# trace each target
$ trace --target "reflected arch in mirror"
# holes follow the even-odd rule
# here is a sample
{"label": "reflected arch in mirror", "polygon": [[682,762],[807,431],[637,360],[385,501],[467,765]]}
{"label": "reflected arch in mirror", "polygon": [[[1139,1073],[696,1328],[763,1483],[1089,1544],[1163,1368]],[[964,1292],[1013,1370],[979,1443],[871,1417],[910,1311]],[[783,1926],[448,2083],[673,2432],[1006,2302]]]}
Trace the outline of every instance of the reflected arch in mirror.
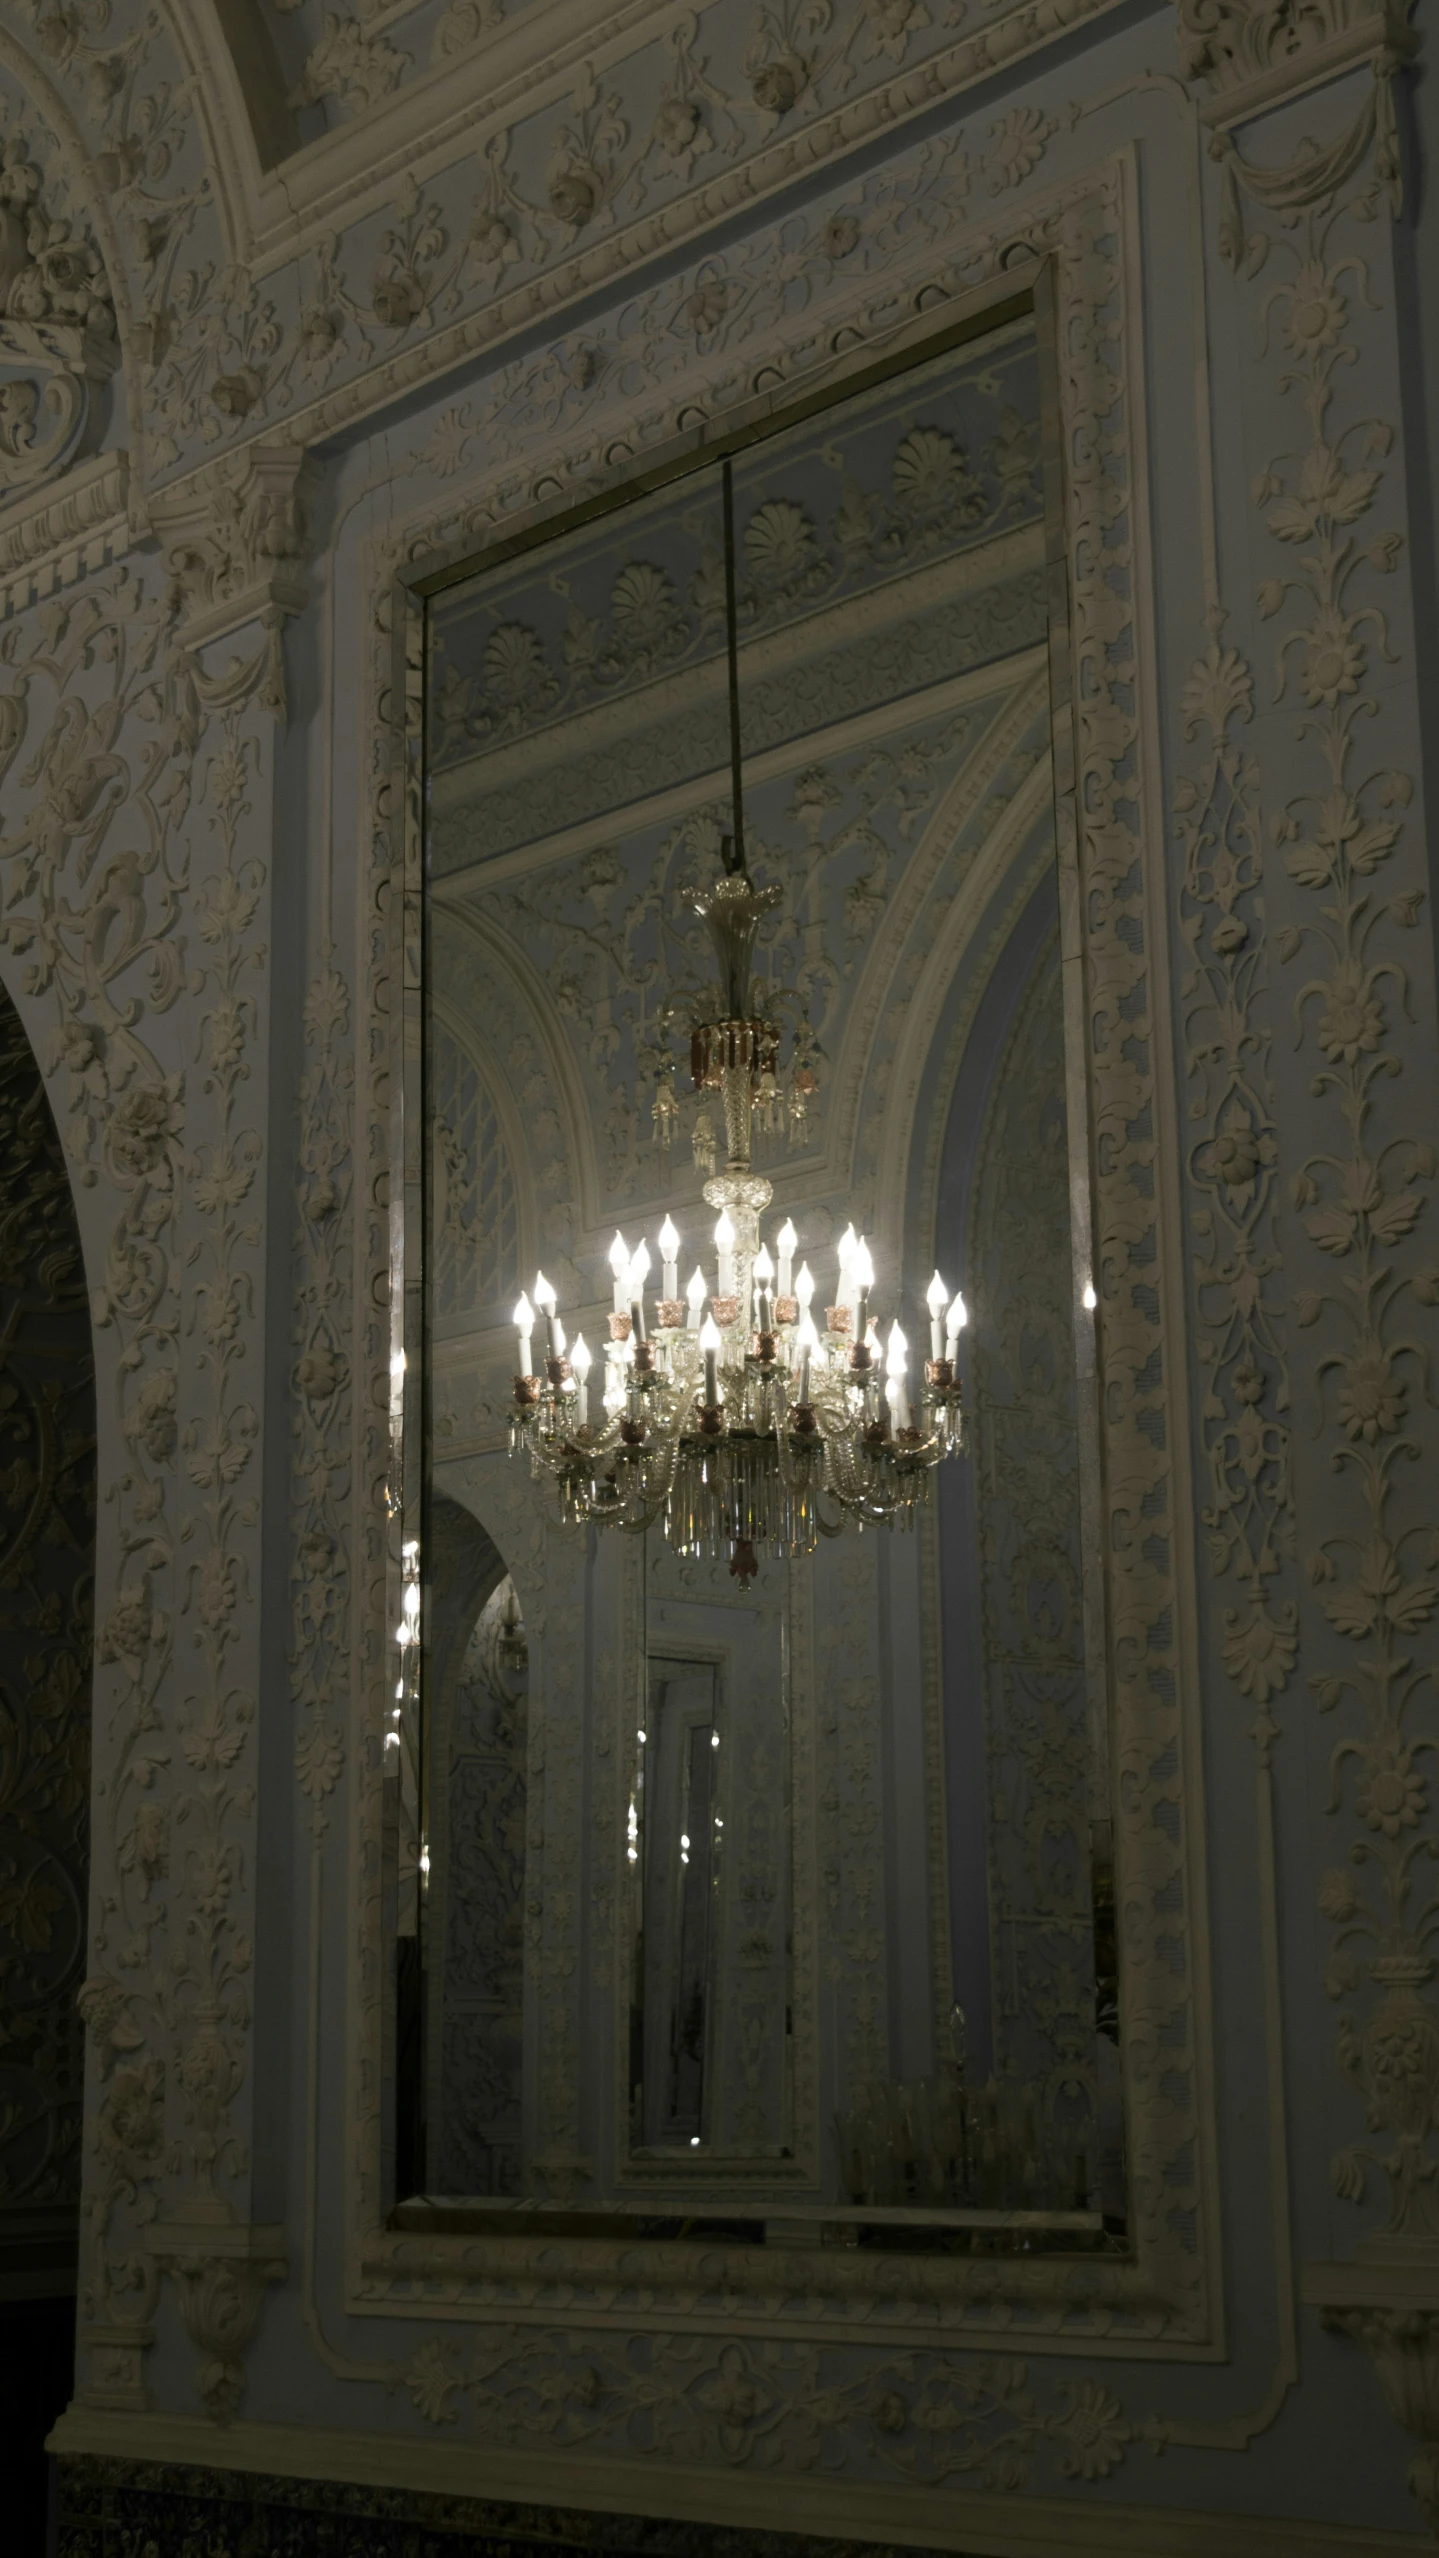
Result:
{"label": "reflected arch in mirror", "polygon": [[519,1596],[503,1555],[482,1522],[464,1504],[438,1493],[432,1501],[429,1529],[433,1600],[429,1619],[417,1946],[421,1983],[417,2028],[423,2048],[406,2076],[423,2090],[424,2134],[413,2143],[410,2189],[500,2199],[518,2192],[522,2136],[525,1853],[527,1828],[528,1644]]}

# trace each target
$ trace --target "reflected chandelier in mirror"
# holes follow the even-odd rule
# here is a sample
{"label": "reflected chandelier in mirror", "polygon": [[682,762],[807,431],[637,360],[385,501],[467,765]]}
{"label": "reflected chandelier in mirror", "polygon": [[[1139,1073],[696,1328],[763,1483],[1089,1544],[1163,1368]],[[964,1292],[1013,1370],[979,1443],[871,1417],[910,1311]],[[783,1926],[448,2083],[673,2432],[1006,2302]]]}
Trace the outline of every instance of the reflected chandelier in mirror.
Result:
{"label": "reflected chandelier in mirror", "polygon": [[[778,886],[757,887],[748,873],[743,823],[732,462],[722,468],[726,623],[733,833],[722,838],[720,878],[687,897],[710,931],[719,969],[718,992],[674,996],[659,1016],[666,1027],[688,1008],[693,1082],[701,1098],[693,1144],[707,1202],[719,1210],[715,1289],[697,1265],[682,1302],[678,1293],[679,1236],[668,1216],[660,1236],[662,1283],[653,1338],[645,1313],[648,1245],[631,1257],[618,1233],[611,1254],[615,1285],[601,1419],[590,1420],[588,1380],[593,1357],[581,1333],[568,1348],[553,1289],[541,1273],[515,1310],[519,1352],[510,1445],[556,1481],[562,1519],[641,1531],[658,1522],[676,1552],[709,1561],[725,1557],[742,1584],[755,1577],[760,1548],[779,1556],[808,1553],[851,1519],[911,1526],[934,1466],[963,1446],[963,1409],[953,1354],[965,1307],[935,1273],[927,1297],[932,1335],[920,1403],[910,1406],[907,1339],[895,1318],[883,1351],[870,1307],[873,1260],[851,1221],[839,1250],[839,1286],[821,1343],[810,1310],[815,1285],[806,1262],[792,1279],[795,1227],[787,1220],[777,1239],[778,1271],[760,1237],[760,1219],[773,1200],[772,1183],[752,1169],[752,1127],[778,1117],[781,1031],[756,1005],[799,1007],[787,1112],[793,1136],[816,1086],[814,1037],[798,991],[752,984],[752,959],[762,915],[782,897]],[[657,1138],[667,1148],[679,1113],[671,1067],[660,1065],[653,1114]],[[714,1175],[715,1137],[704,1100],[719,1094],[726,1138],[726,1170]],[[548,1328],[544,1376],[531,1373],[536,1306]]]}

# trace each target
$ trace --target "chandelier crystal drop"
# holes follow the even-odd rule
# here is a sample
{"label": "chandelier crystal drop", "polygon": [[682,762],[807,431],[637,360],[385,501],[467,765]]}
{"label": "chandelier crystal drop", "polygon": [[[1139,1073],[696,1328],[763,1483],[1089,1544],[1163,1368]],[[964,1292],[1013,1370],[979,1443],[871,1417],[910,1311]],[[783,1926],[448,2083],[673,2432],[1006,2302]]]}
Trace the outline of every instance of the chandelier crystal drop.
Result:
{"label": "chandelier crystal drop", "polygon": [[[650,1296],[651,1251],[616,1235],[609,1254],[614,1293],[600,1389],[592,1385],[594,1355],[581,1333],[568,1345],[553,1289],[541,1273],[514,1309],[519,1348],[510,1444],[555,1483],[564,1520],[641,1531],[658,1524],[671,1547],[688,1556],[723,1560],[743,1583],[755,1574],[760,1554],[804,1554],[849,1522],[911,1525],[936,1465],[964,1445],[963,1412],[955,1359],[966,1308],[935,1273],[927,1294],[930,1354],[912,1398],[907,1339],[896,1317],[881,1340],[871,1252],[851,1224],[839,1244],[837,1282],[820,1332],[811,1310],[817,1284],[806,1262],[794,1271],[798,1237],[788,1217],[768,1247],[760,1232],[774,1189],[752,1166],[753,1131],[788,1121],[797,1134],[816,1084],[813,1043],[805,1023],[795,1036],[787,1097],[780,1090],[782,1031],[755,1003],[750,968],[761,920],[781,892],[754,884],[746,866],[740,769],[732,484],[724,463],[726,589],[734,834],[721,845],[722,875],[689,899],[708,927],[718,964],[718,988],[665,1008],[670,1022],[689,1012],[691,1074],[699,1097],[695,1157],[711,1173],[702,1194],[717,1214],[712,1272],[698,1262],[680,1293],[681,1237],[668,1215],[658,1237],[660,1289]],[[679,1117],[672,1068],[660,1068],[654,1114],[657,1139],[667,1147]],[[718,1097],[726,1168],[714,1173],[716,1138],[706,1101]],[[533,1341],[544,1325],[544,1359],[536,1365]]]}

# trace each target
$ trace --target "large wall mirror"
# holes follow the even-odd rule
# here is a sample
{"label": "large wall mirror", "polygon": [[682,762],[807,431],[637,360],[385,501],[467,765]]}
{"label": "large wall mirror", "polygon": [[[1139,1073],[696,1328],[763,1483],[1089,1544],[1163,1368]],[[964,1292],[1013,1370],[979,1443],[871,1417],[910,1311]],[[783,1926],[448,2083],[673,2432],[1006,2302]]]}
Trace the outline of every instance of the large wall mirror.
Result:
{"label": "large wall mirror", "polygon": [[[407,1398],[405,1655],[392,1717],[396,2224],[922,2251],[1125,2250],[1127,2210],[1114,1926],[1085,1062],[1073,885],[1062,873],[1051,759],[1052,448],[1034,314],[1021,309],[961,342],[930,344],[736,440],[726,463],[715,450],[465,566],[425,601],[423,892],[413,1028],[419,1137],[403,1247],[420,1384]],[[824,1307],[851,1227],[873,1263],[866,1314],[908,1336],[916,1399],[935,1268],[969,1315],[949,1340],[965,1404],[965,1447],[932,1468],[905,1526],[829,1516],[812,1550],[737,1558],[682,1551],[656,1516],[619,1525],[566,1517],[553,1480],[508,1446],[519,1298],[543,1271],[567,1332],[602,1350],[618,1305],[614,1237],[650,1244],[652,1322],[667,1220],[679,1276],[716,1268],[715,1218],[690,1141],[692,1104],[664,1147],[672,990],[715,973],[690,893],[714,876],[731,833],[731,653],[750,875],[769,889],[752,961],[757,988],[786,988],[814,1086],[755,1140],[771,1255],[787,1222]]]}

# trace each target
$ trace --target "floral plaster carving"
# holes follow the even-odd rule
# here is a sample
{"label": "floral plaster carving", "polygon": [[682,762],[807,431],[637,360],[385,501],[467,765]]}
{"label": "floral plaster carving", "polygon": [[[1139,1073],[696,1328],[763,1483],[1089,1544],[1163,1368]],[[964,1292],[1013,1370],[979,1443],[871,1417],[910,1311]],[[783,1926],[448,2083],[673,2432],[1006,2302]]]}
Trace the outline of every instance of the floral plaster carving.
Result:
{"label": "floral plaster carving", "polygon": [[[1237,1569],[1253,1595],[1248,1621],[1231,1616],[1225,1666],[1260,1707],[1260,1739],[1272,1736],[1269,1705],[1295,1666],[1299,1615],[1264,1598],[1261,1583],[1283,1573],[1292,1517],[1314,1516],[1291,1483],[1278,1269],[1290,1283],[1291,1338],[1314,1335],[1306,1404],[1336,1486],[1301,1559],[1323,1631],[1308,1684],[1319,1712],[1338,1718],[1327,1810],[1352,1833],[1318,1888],[1333,1935],[1325,1986],[1339,2007],[1338,2055],[1369,2135],[1349,2139],[1333,2160],[1334,2194],[1345,2205],[1383,2196],[1386,2219],[1359,2239],[1355,2264],[1309,2269],[1305,2289],[1330,2326],[1369,2347],[1394,2410],[1421,2442],[1410,2483],[1431,2522],[1435,2512],[1432,2324],[1421,2298],[1438,2225],[1434,2134],[1439,2122],[1439,2017],[1432,1998],[1432,1902],[1421,1883],[1433,1851],[1427,1764],[1430,1626],[1439,1603],[1439,1536],[1411,1470],[1433,1452],[1425,1389],[1439,1284],[1420,1243],[1436,1155],[1403,1092],[1412,998],[1407,943],[1423,907],[1409,772],[1386,761],[1380,676],[1403,654],[1403,629],[1384,592],[1402,548],[1388,515],[1392,430],[1354,382],[1360,310],[1375,308],[1376,267],[1363,236],[1388,176],[1384,132],[1367,107],[1331,161],[1329,186],[1283,197],[1284,232],[1257,231],[1242,243],[1268,356],[1299,431],[1253,485],[1272,568],[1257,590],[1258,616],[1279,626],[1271,666],[1270,739],[1289,738],[1290,787],[1261,846],[1257,769],[1236,738],[1255,710],[1255,678],[1214,617],[1212,644],[1186,696],[1191,727],[1207,724],[1215,744],[1203,781],[1180,797],[1180,831],[1190,848],[1192,984],[1208,991],[1195,1016],[1219,1032],[1194,1054],[1208,1085],[1210,1134],[1193,1161],[1210,1199],[1201,1287],[1228,1291],[1231,1328],[1213,1333],[1213,1504],[1208,1519],[1217,1567]],[[1267,866],[1269,912],[1284,917],[1271,945],[1291,987],[1294,1040],[1311,1073],[1308,1110],[1292,1114],[1285,1253],[1276,1252],[1277,1152],[1268,1082],[1256,897]]]}
{"label": "floral plaster carving", "polygon": [[95,2059],[82,2276],[100,2400],[141,2404],[140,2360],[156,2306],[159,2260],[145,2236],[161,2201],[214,2233],[242,2227],[248,2143],[240,2121],[248,2075],[253,1683],[247,1603],[255,1566],[257,1413],[244,1380],[257,1307],[254,1184],[263,1144],[242,1103],[262,1020],[255,992],[265,865],[252,845],[263,747],[253,722],[256,681],[210,670],[178,641],[176,589],[152,572],[122,568],[9,625],[0,646],[0,735],[4,774],[3,935],[21,999],[49,1042],[58,1114],[81,1197],[93,1192],[92,1303],[110,1409],[97,1618],[97,1707],[106,1731],[108,1771],[93,1849],[98,1911],[82,2003]]}
{"label": "floral plaster carving", "polygon": [[99,410],[95,392],[107,382],[119,358],[112,293],[100,251],[82,222],[45,198],[53,192],[23,133],[13,131],[0,145],[0,498],[60,473],[81,448]]}
{"label": "floral plaster carving", "polygon": [[909,2357],[879,2365],[855,2379],[841,2379],[816,2350],[660,2335],[616,2345],[603,2336],[587,2340],[588,2359],[574,2360],[574,2341],[540,2334],[516,2353],[510,2341],[466,2349],[437,2340],[422,2345],[399,2377],[419,2413],[435,2426],[454,2421],[462,2403],[488,2439],[513,2444],[551,2442],[557,2447],[604,2441],[624,2418],[643,2423],[648,2449],[672,2459],[707,2457],[777,2473],[814,2471],[838,2434],[863,2438],[882,2475],[935,2486],[961,2479],[992,2490],[1030,2484],[1042,2459],[1063,2478],[1098,2481],[1119,2466],[1134,2435],[1111,2391],[1091,2380],[1063,2383],[1048,2407],[1037,2400],[1025,2360],[1004,2354],[933,2366],[922,2378]]}
{"label": "floral plaster carving", "polygon": [[1408,774],[1370,762],[1368,682],[1390,644],[1382,588],[1398,549],[1379,516],[1391,430],[1346,391],[1354,298],[1365,269],[1347,243],[1349,205],[1275,246],[1281,269],[1267,296],[1290,366],[1283,388],[1302,408],[1305,440],[1258,487],[1277,572],[1259,589],[1260,614],[1284,619],[1274,661],[1276,698],[1296,709],[1313,783],[1289,799],[1274,828],[1293,890],[1278,955],[1309,970],[1294,994],[1294,1021],[1314,1068],[1315,1146],[1290,1177],[1291,1201],[1318,1263],[1294,1304],[1300,1328],[1323,1327],[1314,1376],[1321,1425],[1348,1496],[1346,1527],[1322,1538],[1304,1558],[1308,1577],[1339,1646],[1334,1671],[1310,1679],[1322,1711],[1359,1710],[1359,1728],[1334,1746],[1332,1809],[1350,1800],[1361,1825],[1345,1866],[1326,1877],[1320,1903],[1337,1930],[1329,1987],[1344,2004],[1340,2056],[1386,2149],[1349,2149],[1335,2162],[1336,2191],[1357,2201],[1375,2167],[1388,2186],[1392,2238],[1425,2240],[1439,2233],[1432,2140],[1439,2083],[1439,2017],[1421,1992],[1429,1977],[1425,1908],[1413,1896],[1430,1847],[1417,1722],[1428,1679],[1416,1656],[1439,1601],[1432,1522],[1416,1517],[1400,1486],[1423,1446],[1424,1311],[1439,1295],[1412,1242],[1436,1168],[1432,1141],[1397,1122],[1389,1091],[1397,1066],[1394,1013],[1404,1002],[1407,937],[1421,911],[1403,815],[1413,793]]}
{"label": "floral plaster carving", "polygon": [[1279,1284],[1282,1262],[1277,1232],[1278,1152],[1268,1065],[1268,943],[1263,928],[1263,847],[1256,761],[1241,737],[1253,714],[1253,676],[1245,657],[1224,642],[1223,615],[1214,610],[1209,647],[1193,667],[1181,703],[1185,737],[1206,739],[1204,762],[1175,789],[1175,830],[1185,856],[1184,936],[1189,960],[1184,984],[1193,1093],[1189,1150],[1204,1391],[1201,1423],[1208,1463],[1207,1499],[1201,1514],[1212,1573],[1234,1578],[1241,1603],[1225,1612],[1222,1657],[1227,1674],[1259,1710],[1259,1731],[1273,1736],[1272,1702],[1286,1685],[1298,1655],[1298,1609],[1292,1594],[1275,1599],[1293,1558],[1289,1391]]}

